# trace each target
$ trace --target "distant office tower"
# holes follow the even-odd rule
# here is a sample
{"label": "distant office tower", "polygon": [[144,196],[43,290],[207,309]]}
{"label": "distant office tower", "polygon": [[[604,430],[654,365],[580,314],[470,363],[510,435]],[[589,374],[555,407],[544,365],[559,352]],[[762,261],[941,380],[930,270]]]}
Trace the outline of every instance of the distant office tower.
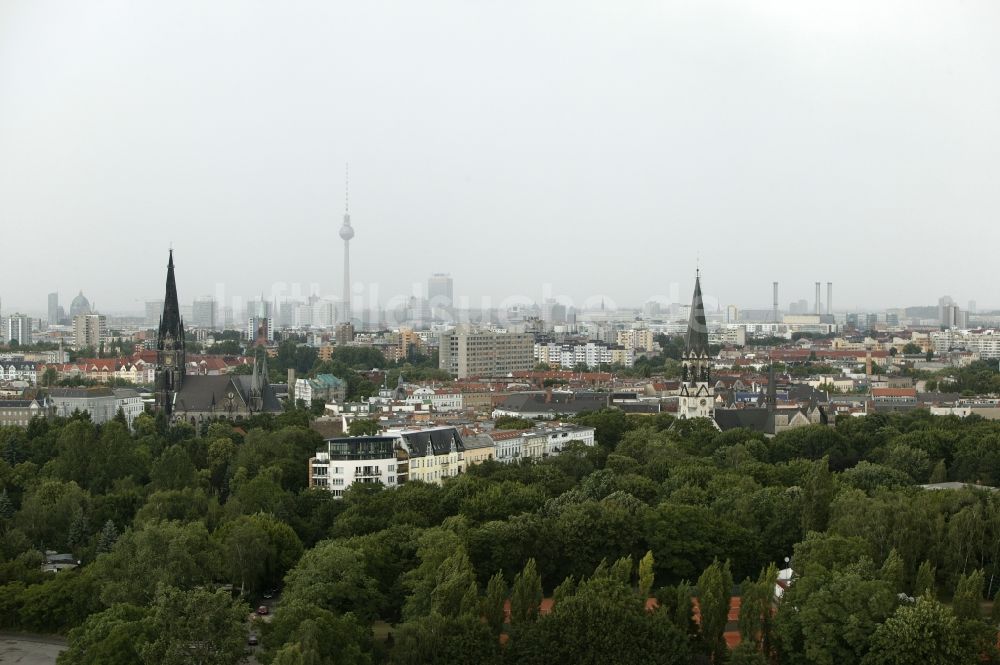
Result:
{"label": "distant office tower", "polygon": [[11,315],[6,318],[6,330],[5,341],[11,342],[15,342],[20,346],[32,345],[31,326],[31,320],[27,315],[17,313]]}
{"label": "distant office tower", "polygon": [[59,322],[59,314],[58,293],[56,292],[48,294],[48,304],[47,311],[48,317],[46,322],[50,325],[57,325]]}
{"label": "distant office tower", "polygon": [[832,306],[833,298],[833,282],[827,282],[827,295],[826,310],[826,314],[831,315],[833,314]]}
{"label": "distant office tower", "polygon": [[945,326],[946,318],[946,314],[945,309],[946,307],[955,305],[955,301],[950,296],[946,295],[938,298],[938,317],[940,325]]}
{"label": "distant office tower", "polygon": [[940,322],[941,327],[948,329],[956,328],[961,329],[968,328],[968,312],[963,312],[955,303],[942,306],[941,310],[942,314]]}
{"label": "distant office tower", "polygon": [[264,318],[272,316],[272,310],[271,303],[263,298],[262,294],[259,299],[249,300],[246,307],[246,317],[253,317]]}
{"label": "distant office tower", "polygon": [[[739,311],[736,305],[728,305],[726,309],[726,314],[725,318],[727,323],[734,323],[738,322],[739,318]],[[776,311],[775,313],[775,321],[776,319]],[[777,309],[775,305],[775,310]],[[775,303],[776,306],[776,300]]]}
{"label": "distant office tower", "polygon": [[440,308],[441,309],[450,310],[453,304],[453,281],[450,275],[442,273],[435,273],[428,279],[427,288],[427,294],[432,310]]}
{"label": "distant office tower", "polygon": [[208,296],[194,300],[192,307],[192,319],[194,327],[211,330],[217,329],[217,310],[215,298]]}
{"label": "distant office tower", "polygon": [[164,300],[145,301],[145,327],[157,327],[159,323],[160,318],[164,305]]}
{"label": "distant office tower", "polygon": [[340,237],[344,243],[343,300],[343,308],[341,316],[341,322],[346,323],[351,321],[352,310],[351,303],[350,264],[349,249],[349,242],[354,237],[355,233],[351,224],[351,220],[349,212],[349,178],[345,176],[345,212],[342,226],[339,232]]}
{"label": "distant office tower", "polygon": [[74,298],[70,306],[70,317],[75,320],[77,316],[91,314],[92,312],[91,304],[83,294],[81,289],[77,297]]}
{"label": "distant office tower", "polygon": [[969,300],[967,306],[967,312],[970,314],[975,314],[977,311],[977,304],[976,300]]}
{"label": "distant office tower", "polygon": [[105,315],[95,314],[85,314],[74,317],[74,331],[75,345],[77,349],[90,348],[97,350],[107,337],[107,323]]}
{"label": "distant office tower", "polygon": [[288,300],[284,300],[278,305],[277,322],[278,328],[293,327],[295,320],[295,310],[299,303]]}
{"label": "distant office tower", "polygon": [[[554,299],[547,299],[543,305],[542,310],[542,317],[545,322],[550,325],[562,325],[566,323],[567,319],[567,310],[565,305],[560,303]],[[651,304],[647,303],[647,307]],[[654,305],[657,303],[651,303]]]}
{"label": "distant office tower", "polygon": [[440,339],[439,356],[439,367],[457,378],[507,376],[512,372],[530,370],[534,364],[534,336],[530,334],[508,334],[472,331],[465,329],[456,329],[442,334]]}

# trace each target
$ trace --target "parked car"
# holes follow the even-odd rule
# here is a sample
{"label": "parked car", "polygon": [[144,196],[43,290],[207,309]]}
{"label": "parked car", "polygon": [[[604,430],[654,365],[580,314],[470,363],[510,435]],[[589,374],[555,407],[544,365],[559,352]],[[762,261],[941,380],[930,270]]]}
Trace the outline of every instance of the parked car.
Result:
{"label": "parked car", "polygon": [[267,615],[269,614],[269,610],[268,606],[264,605],[262,605],[257,608],[257,614],[262,616]]}
{"label": "parked car", "polygon": [[257,646],[258,644],[258,637],[255,633],[250,633],[248,637],[248,645],[253,646]]}

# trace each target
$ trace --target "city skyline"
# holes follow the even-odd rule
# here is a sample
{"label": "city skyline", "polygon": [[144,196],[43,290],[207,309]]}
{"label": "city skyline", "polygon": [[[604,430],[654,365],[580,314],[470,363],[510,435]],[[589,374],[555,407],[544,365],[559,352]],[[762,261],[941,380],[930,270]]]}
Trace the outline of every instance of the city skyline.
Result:
{"label": "city skyline", "polygon": [[[841,305],[870,308],[929,303],[944,293],[990,305],[992,285],[981,276],[1000,234],[997,223],[1000,84],[994,75],[1000,8],[988,1],[952,7],[929,2],[845,3],[808,9],[798,3],[636,3],[627,14],[597,3],[504,6],[390,3],[390,7],[307,3],[296,14],[228,3],[137,5],[128,10],[55,1],[5,3],[0,9],[0,214],[6,225],[68,240],[45,247],[46,276],[2,288],[4,303],[43,308],[47,292],[84,288],[108,311],[134,309],[158,291],[153,259],[172,242],[186,262],[188,295],[212,293],[220,275],[237,291],[255,295],[279,281],[321,284],[324,293],[338,293],[343,269],[338,232],[343,164],[352,164],[352,215],[365,231],[351,246],[353,278],[390,294],[408,294],[414,265],[451,272],[458,296],[540,296],[543,283],[579,301],[596,294],[626,304],[661,292],[675,280],[685,292],[700,254],[713,291],[728,302],[767,307],[769,281],[787,284],[784,302],[809,295],[813,280],[835,281]],[[4,268],[10,274],[37,274],[37,253],[13,252]],[[110,262],[108,238],[132,238],[150,232],[143,244],[121,243]]]}

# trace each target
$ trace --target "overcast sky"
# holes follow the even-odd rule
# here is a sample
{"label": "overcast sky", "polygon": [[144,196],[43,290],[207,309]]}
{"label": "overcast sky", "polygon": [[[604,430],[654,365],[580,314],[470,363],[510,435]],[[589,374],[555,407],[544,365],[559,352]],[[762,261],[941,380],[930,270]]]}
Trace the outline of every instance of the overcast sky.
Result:
{"label": "overcast sky", "polygon": [[995,264],[1000,232],[1000,6],[995,0],[647,2],[432,1],[365,2],[1,0],[0,13],[0,295],[4,307],[44,311],[46,293],[59,290],[64,307],[80,288],[104,311],[140,309],[143,300],[161,298],[168,246],[174,246],[182,302],[224,288],[227,295],[271,292],[274,283],[318,284],[322,294],[340,294],[345,162],[351,163],[352,275],[387,299],[440,270],[454,275],[456,296],[488,297],[562,295],[638,305],[653,295],[688,298],[699,259],[706,293],[744,307],[769,306],[773,279],[782,282],[780,302],[812,297],[814,281],[835,283],[835,308],[935,304],[940,294],[1000,307]]}

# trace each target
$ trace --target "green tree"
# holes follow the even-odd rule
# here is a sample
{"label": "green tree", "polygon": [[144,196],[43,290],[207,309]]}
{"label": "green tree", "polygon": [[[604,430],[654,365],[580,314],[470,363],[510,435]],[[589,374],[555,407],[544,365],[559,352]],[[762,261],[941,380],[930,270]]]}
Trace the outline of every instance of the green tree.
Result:
{"label": "green tree", "polygon": [[348,427],[348,436],[374,436],[378,434],[379,428],[377,421],[370,419],[353,419]]}
{"label": "green tree", "polygon": [[140,654],[143,647],[154,638],[151,628],[147,621],[148,610],[128,604],[117,604],[105,610],[90,615],[82,625],[70,631],[68,638],[68,649],[60,654],[57,660],[58,665],[131,665],[142,662]]}
{"label": "green tree", "polygon": [[717,559],[698,578],[697,587],[701,621],[700,622],[703,645],[713,663],[724,663],[728,651],[724,637],[725,630],[728,620],[731,590],[733,585],[729,562],[722,564]]}
{"label": "green tree", "polygon": [[475,615],[443,616],[435,612],[400,625],[395,635],[395,643],[390,655],[390,663],[401,665],[450,665],[461,663],[492,665],[499,662],[499,642],[488,626]]}
{"label": "green tree", "polygon": [[234,665],[242,659],[246,636],[244,621],[250,607],[235,602],[225,591],[211,592],[204,589],[186,591],[162,586],[157,593],[147,621],[154,639],[141,648],[142,661],[148,665]]}
{"label": "green tree", "polygon": [[975,644],[966,641],[958,619],[950,609],[930,597],[920,597],[914,605],[904,605],[878,627],[871,638],[870,649],[862,661],[864,665],[972,665],[979,661]]}
{"label": "green tree", "polygon": [[289,599],[286,594],[276,612],[264,638],[265,657],[261,658],[261,662],[267,662],[271,655],[293,645],[298,647],[306,665],[333,663],[340,665],[371,665],[372,640],[371,629],[367,623],[363,624],[352,612],[341,615],[297,599]]}
{"label": "green tree", "polygon": [[364,620],[374,619],[382,600],[377,581],[369,574],[365,560],[359,552],[335,541],[324,541],[305,553],[299,562],[286,576],[285,599],[296,600],[338,613],[352,612]]}
{"label": "green tree", "polygon": [[903,592],[905,588],[905,564],[902,558],[896,550],[892,549],[883,564],[879,574],[880,578],[889,584],[892,590],[898,593]]}
{"label": "green tree", "polygon": [[947,481],[947,467],[944,460],[940,459],[934,466],[929,478],[929,483],[942,483]]}
{"label": "green tree", "polygon": [[816,462],[805,480],[803,491],[803,502],[802,523],[803,531],[826,531],[829,515],[829,506],[836,492],[835,482],[830,471],[828,458],[824,458]]}
{"label": "green tree", "polygon": [[523,623],[513,627],[505,658],[507,662],[529,665],[556,663],[572,663],[580,665],[631,665],[635,663],[659,663],[665,665],[687,665],[692,662],[687,637],[673,622],[665,609],[647,611],[630,586],[624,585],[611,574],[583,581],[576,592],[554,605],[551,613],[540,617],[536,622]]}
{"label": "green tree", "polygon": [[191,588],[217,580],[221,559],[217,545],[209,535],[204,523],[151,522],[132,530],[126,530],[107,554],[97,558],[91,566],[94,575],[101,585],[101,601],[108,605],[115,603],[130,603],[142,606],[150,602],[158,585],[182,588]]}
{"label": "green tree", "polygon": [[152,486],[156,489],[168,489],[180,490],[194,486],[196,482],[197,471],[188,454],[180,445],[175,444],[166,449],[159,459],[154,462],[151,469],[151,476]]}
{"label": "green tree", "polygon": [[505,603],[507,599],[508,589],[502,572],[498,572],[490,578],[482,604],[482,613],[492,633],[498,636],[502,632],[505,622]]}
{"label": "green tree", "polygon": [[113,546],[119,537],[119,533],[113,521],[109,519],[105,523],[98,536],[96,550],[98,554],[110,552]]}
{"label": "green tree", "polygon": [[523,569],[515,578],[512,590],[511,601],[511,623],[515,625],[536,620],[543,596],[541,579],[537,571],[536,563],[534,558],[529,558]]}
{"label": "green tree", "polygon": [[983,620],[981,605],[983,597],[984,573],[981,569],[960,577],[957,584],[952,603],[952,608],[956,617],[961,620]]}
{"label": "green tree", "polygon": [[933,597],[936,595],[936,569],[929,560],[925,560],[919,565],[916,575],[913,591],[915,596],[923,596],[927,595]]}
{"label": "green tree", "polygon": [[655,563],[652,550],[648,550],[639,563],[639,583],[638,590],[640,598],[644,600],[650,596],[654,583],[655,575],[654,571]]}
{"label": "green tree", "polygon": [[478,598],[478,590],[472,566],[464,549],[460,549],[444,560],[437,571],[435,587],[431,594],[431,612],[447,617],[468,614],[476,614],[479,607]]}
{"label": "green tree", "polygon": [[233,577],[233,582],[238,582],[241,596],[248,592],[255,591],[261,587],[261,580],[270,551],[270,544],[266,532],[248,518],[241,517],[222,528],[219,539],[226,562],[225,568]]}

